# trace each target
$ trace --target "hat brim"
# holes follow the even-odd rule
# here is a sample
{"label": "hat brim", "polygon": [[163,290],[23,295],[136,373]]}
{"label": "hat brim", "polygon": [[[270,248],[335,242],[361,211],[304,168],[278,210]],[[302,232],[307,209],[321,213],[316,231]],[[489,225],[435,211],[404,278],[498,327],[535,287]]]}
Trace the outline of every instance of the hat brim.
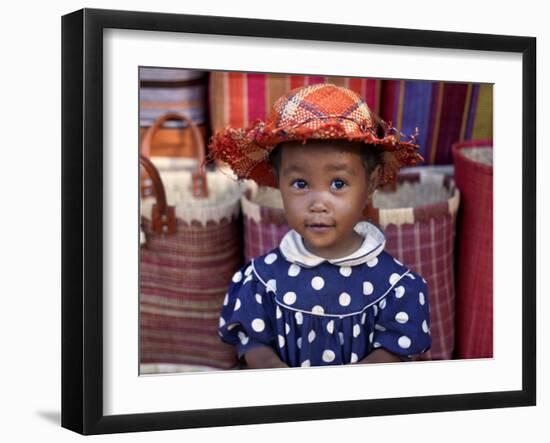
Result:
{"label": "hat brim", "polygon": [[422,156],[417,152],[418,148],[413,136],[407,141],[400,140],[399,133],[389,131],[384,137],[377,137],[373,131],[361,129],[352,132],[344,130],[338,122],[327,122],[321,126],[313,128],[301,127],[290,129],[284,129],[266,130],[265,126],[262,121],[257,121],[250,127],[245,129],[229,128],[220,131],[213,136],[209,144],[209,156],[227,163],[239,179],[250,179],[263,186],[277,187],[277,181],[269,162],[269,154],[279,144],[292,141],[325,140],[343,140],[351,142],[358,142],[374,146],[384,153],[381,167],[380,186],[396,179],[398,170],[402,167],[415,165],[423,161]]}

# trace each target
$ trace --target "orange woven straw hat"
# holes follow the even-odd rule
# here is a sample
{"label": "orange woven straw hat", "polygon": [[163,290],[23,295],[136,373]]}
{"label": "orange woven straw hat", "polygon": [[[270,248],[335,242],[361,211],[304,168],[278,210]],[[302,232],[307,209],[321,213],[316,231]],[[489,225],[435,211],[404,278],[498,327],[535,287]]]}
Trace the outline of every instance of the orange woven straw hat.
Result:
{"label": "orange woven straw hat", "polygon": [[[394,180],[400,167],[416,164],[424,159],[417,152],[418,146],[415,142],[416,133],[406,141],[401,140],[402,134],[390,125],[377,120],[364,101],[355,93],[348,89],[330,84],[317,84],[294,89],[276,101],[265,122],[256,119],[249,128],[225,128],[213,136],[209,145],[210,157],[227,162],[239,179],[252,179],[261,185],[276,187],[276,179],[269,163],[269,154],[278,144],[289,141],[326,140],[345,140],[373,145],[383,152],[382,158],[381,185]],[[383,134],[379,136],[379,124],[383,129]]]}

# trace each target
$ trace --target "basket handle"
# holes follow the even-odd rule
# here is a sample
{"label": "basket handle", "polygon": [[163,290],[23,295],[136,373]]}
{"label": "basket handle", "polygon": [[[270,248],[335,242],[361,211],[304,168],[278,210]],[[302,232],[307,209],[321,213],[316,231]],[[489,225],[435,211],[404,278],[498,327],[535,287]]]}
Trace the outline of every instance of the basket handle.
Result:
{"label": "basket handle", "polygon": [[198,128],[195,124],[192,119],[182,114],[172,112],[168,112],[159,117],[147,131],[144,136],[141,148],[141,153],[147,157],[150,157],[153,139],[156,133],[161,129],[165,122],[170,121],[180,121],[186,123],[191,128],[194,140],[196,158],[198,159],[198,170],[192,173],[192,195],[197,198],[208,198],[208,192],[205,169],[204,170],[205,156],[205,147],[203,138]]}
{"label": "basket handle", "polygon": [[174,206],[167,205],[165,189],[157,169],[151,161],[141,153],[140,156],[140,164],[145,170],[151,179],[153,186],[156,202],[152,208],[151,221],[151,229],[155,232],[161,234],[171,234],[176,232],[176,223],[175,210]]}

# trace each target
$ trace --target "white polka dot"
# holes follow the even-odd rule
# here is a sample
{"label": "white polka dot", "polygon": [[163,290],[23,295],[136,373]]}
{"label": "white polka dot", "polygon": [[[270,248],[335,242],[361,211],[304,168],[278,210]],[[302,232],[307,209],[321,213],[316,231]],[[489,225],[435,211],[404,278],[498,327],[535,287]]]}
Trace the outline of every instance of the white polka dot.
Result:
{"label": "white polka dot", "polygon": [[373,312],[375,317],[377,316],[378,312],[378,307],[375,305],[371,306],[373,307]]}
{"label": "white polka dot", "polygon": [[316,336],[316,334],[314,330],[311,330],[308,335],[308,342],[311,343],[315,340]]}
{"label": "white polka dot", "polygon": [[338,333],[340,345],[343,345],[344,343],[344,336],[343,332],[340,332]]}
{"label": "white polka dot", "polygon": [[226,322],[225,322],[224,318],[220,317],[219,322],[219,326],[220,328],[224,326]]}
{"label": "white polka dot", "polygon": [[378,259],[379,258],[375,257],[370,260],[366,262],[366,265],[371,268],[377,265],[378,263]]}
{"label": "white polka dot", "polygon": [[378,348],[381,347],[381,344],[378,342],[374,342],[373,345],[374,348]]}
{"label": "white polka dot", "polygon": [[401,336],[398,340],[398,344],[401,348],[406,349],[408,349],[411,345],[411,340],[409,337],[405,336]]}
{"label": "white polka dot", "polygon": [[403,286],[399,286],[395,288],[395,294],[396,298],[402,298],[405,293],[405,288]]}
{"label": "white polka dot", "polygon": [[375,324],[375,329],[379,331],[384,332],[386,331],[386,328],[383,326],[379,324]]}
{"label": "white polka dot", "polygon": [[403,311],[399,312],[395,315],[395,321],[401,324],[407,323],[409,319],[409,317],[407,313]]}
{"label": "white polka dot", "polygon": [[355,324],[353,328],[353,337],[355,337],[355,338],[359,336],[361,332],[361,328],[360,325],[356,324]]}
{"label": "white polka dot", "polygon": [[232,280],[235,283],[237,283],[241,281],[243,276],[241,272],[242,271],[238,271],[233,275]]}
{"label": "white polka dot", "polygon": [[389,281],[389,282],[392,286],[393,285],[400,279],[400,275],[396,273],[394,273],[390,276]]}
{"label": "white polka dot", "polygon": [[356,363],[358,360],[358,355],[356,353],[352,353],[351,356],[350,362],[352,363]]}
{"label": "white polka dot", "polygon": [[255,294],[255,298],[257,302],[257,303],[262,304],[263,298],[262,300],[262,295],[258,293]]}
{"label": "white polka dot", "polygon": [[250,275],[253,269],[251,265],[249,265],[245,271],[245,275],[248,276]]}
{"label": "white polka dot", "polygon": [[361,324],[363,324],[363,326],[366,322],[366,312],[362,314],[361,320]]}
{"label": "white polka dot", "polygon": [[279,319],[282,317],[282,313],[278,305],[276,308],[276,318]]}
{"label": "white polka dot", "polygon": [[372,343],[373,341],[374,336],[374,332],[371,332],[369,335],[369,342]]}
{"label": "white polka dot", "polygon": [[427,282],[423,277],[422,280],[426,285],[427,283]]}
{"label": "white polka dot", "polygon": [[297,299],[296,293],[292,292],[288,292],[283,296],[283,300],[285,304],[290,305],[294,304],[296,301],[296,297]]}
{"label": "white polka dot", "polygon": [[298,338],[296,343],[298,348],[301,349],[302,345],[302,337],[300,337]]}
{"label": "white polka dot", "polygon": [[402,262],[401,262],[395,258],[393,258],[394,262],[401,266],[402,266]]}
{"label": "white polka dot", "polygon": [[340,274],[345,277],[349,277],[352,273],[352,268],[348,266],[341,266],[339,270]]}
{"label": "white polka dot", "polygon": [[235,303],[234,310],[235,311],[239,310],[241,306],[241,302],[240,299],[237,298]]}
{"label": "white polka dot", "polygon": [[297,276],[300,273],[301,267],[295,264],[291,264],[289,268],[288,273],[289,276],[293,277]]}
{"label": "white polka dot", "polygon": [[248,275],[250,276],[246,277],[243,283],[243,285],[247,283],[252,280],[252,275]]}
{"label": "white polka dot", "polygon": [[379,304],[379,308],[382,309],[384,309],[386,306],[386,299],[382,299]]}
{"label": "white polka dot", "polygon": [[296,312],[295,315],[296,322],[298,325],[302,325],[303,321],[303,314],[300,312]]}
{"label": "white polka dot", "polygon": [[411,273],[408,273],[407,276],[408,277],[413,280],[415,280],[415,276]]}
{"label": "white polka dot", "polygon": [[324,308],[322,306],[318,305],[317,305],[312,308],[312,313],[316,314],[317,315],[323,315],[324,313]]}
{"label": "white polka dot", "polygon": [[339,296],[339,304],[342,306],[349,306],[351,302],[351,297],[348,293],[344,292]]}
{"label": "white polka dot", "polygon": [[226,293],[223,301],[223,305],[226,306],[227,306],[229,297],[228,294],[229,293]]}
{"label": "white polka dot", "polygon": [[364,282],[363,283],[363,294],[365,295],[369,295],[373,293],[374,291],[373,283],[366,281]]}
{"label": "white polka dot", "polygon": [[283,348],[285,345],[285,340],[284,336],[280,335],[278,335],[278,343],[280,348]]}
{"label": "white polka dot", "polygon": [[311,281],[311,284],[314,289],[319,290],[323,288],[325,283],[323,278],[319,276],[315,276]]}
{"label": "white polka dot", "polygon": [[310,360],[308,359],[306,360],[301,363],[301,367],[310,367],[311,365]]}
{"label": "white polka dot", "polygon": [[274,253],[270,253],[264,258],[264,262],[269,265],[270,265],[276,261],[277,259],[277,255]]}
{"label": "white polka dot", "polygon": [[290,325],[287,323],[285,323],[285,333],[288,335],[290,331]]}
{"label": "white polka dot", "polygon": [[334,361],[335,357],[336,357],[334,352],[331,350],[324,350],[322,356],[322,360],[327,363]]}
{"label": "white polka dot", "polygon": [[277,286],[276,280],[274,279],[270,279],[267,283],[267,290],[269,291],[276,292]]}
{"label": "white polka dot", "polygon": [[421,291],[419,294],[419,301],[420,305],[424,305],[425,303],[425,297],[423,293]]}
{"label": "white polka dot", "polygon": [[249,338],[246,334],[241,331],[239,331],[238,334],[239,339],[242,345],[246,345],[248,343],[249,339]]}
{"label": "white polka dot", "polygon": [[422,323],[422,329],[425,333],[429,333],[429,328],[425,319]]}
{"label": "white polka dot", "polygon": [[326,328],[329,333],[332,334],[334,331],[334,320],[330,320],[327,324]]}
{"label": "white polka dot", "polygon": [[254,331],[257,332],[262,332],[265,328],[265,323],[262,319],[256,318],[251,322],[251,326]]}

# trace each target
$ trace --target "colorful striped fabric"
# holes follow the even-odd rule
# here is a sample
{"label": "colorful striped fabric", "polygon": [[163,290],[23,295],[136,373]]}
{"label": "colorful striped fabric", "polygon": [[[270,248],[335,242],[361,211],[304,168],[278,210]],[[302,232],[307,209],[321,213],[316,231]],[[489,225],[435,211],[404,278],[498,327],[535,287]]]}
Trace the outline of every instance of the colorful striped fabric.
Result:
{"label": "colorful striped fabric", "polygon": [[451,145],[456,142],[478,138],[492,138],[492,85],[482,84],[440,82],[397,80],[384,80],[382,84],[382,93],[381,116],[385,121],[390,121],[405,134],[411,134],[418,126],[420,151],[427,164],[452,164]]}
{"label": "colorful striped fabric", "polygon": [[237,127],[247,127],[256,119],[264,120],[276,99],[297,87],[327,82],[346,87],[358,93],[371,109],[378,114],[380,109],[380,101],[381,81],[373,79],[320,76],[287,75],[269,74],[260,74],[233,72],[211,72],[210,77],[210,110],[212,131],[215,132],[228,126]]}

